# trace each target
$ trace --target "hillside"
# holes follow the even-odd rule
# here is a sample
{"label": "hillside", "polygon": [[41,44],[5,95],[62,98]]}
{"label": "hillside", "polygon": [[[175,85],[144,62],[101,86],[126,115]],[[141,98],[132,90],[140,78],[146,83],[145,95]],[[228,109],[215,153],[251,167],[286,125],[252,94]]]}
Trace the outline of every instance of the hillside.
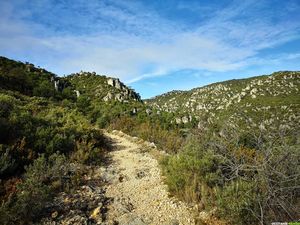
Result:
{"label": "hillside", "polygon": [[119,79],[115,78],[108,77],[103,75],[96,75],[95,71],[94,73],[84,72],[79,72],[81,73],[72,74],[67,76],[67,80],[73,85],[75,89],[79,92],[78,95],[83,94],[92,98],[99,100],[107,101],[114,100],[122,102],[137,101],[141,101],[140,95],[132,89],[123,84]]}
{"label": "hillside", "polygon": [[116,78],[98,75],[94,71],[93,73],[87,72],[81,72],[64,77],[60,77],[44,69],[35,67],[34,64],[18,62],[8,59],[4,57],[0,57],[0,88],[3,89],[17,91],[23,94],[31,96],[49,97],[64,98],[72,98],[78,97],[83,94],[99,101],[104,101],[115,100],[120,102],[141,101],[139,95],[132,89],[126,86]]}
{"label": "hillside", "polygon": [[[60,77],[44,69],[36,67],[32,64],[19,62],[1,57],[0,62],[0,203],[0,224],[32,224],[33,221],[37,222],[41,216],[52,214],[47,207],[58,193],[69,193],[80,189],[86,182],[84,177],[89,174],[91,169],[105,162],[106,153],[110,148],[110,144],[99,128],[106,125],[111,118],[116,118],[125,112],[129,114],[135,105],[142,104],[138,95],[120,82],[121,87],[108,83],[112,78],[89,73],[85,73],[64,77]],[[121,97],[103,98],[111,93]]]}
{"label": "hillside", "polygon": [[264,129],[275,128],[275,123],[280,123],[281,126],[299,126],[299,120],[300,116],[299,112],[300,104],[300,72],[292,72],[287,71],[283,72],[277,72],[267,76],[262,76],[245,79],[227,81],[213,84],[198,88],[193,89],[189,91],[175,91],[167,93],[146,101],[146,104],[160,111],[165,111],[174,113],[176,117],[174,121],[178,124],[184,124],[190,122],[194,117],[198,122],[198,128],[204,128],[206,124],[219,123],[224,123],[234,125],[241,122],[247,122],[249,126],[259,126]]}
{"label": "hillside", "polygon": [[55,90],[54,85],[55,84],[51,85],[51,81],[58,79],[56,75],[47,71],[44,69],[38,68],[28,62],[24,63],[8,59],[4,57],[0,57],[0,88],[8,90],[17,91],[23,94],[31,96],[35,95],[36,96],[41,96],[50,97],[55,95]]}
{"label": "hillside", "polygon": [[[300,135],[299,131],[300,123],[300,72],[284,71],[286,72],[277,72],[267,76],[260,76],[246,79],[225,81],[186,91],[172,91],[144,102],[159,112],[168,112],[174,115],[172,122],[182,129],[192,125],[196,129],[188,130],[185,142],[178,153],[167,158],[163,163],[163,171],[171,192],[188,202],[196,204],[200,212],[199,219],[206,224],[220,224],[215,222],[208,222],[210,218],[201,217],[203,210],[218,218],[222,218],[224,224],[267,224],[272,221],[299,221],[299,171]],[[288,197],[292,192],[294,197]]]}

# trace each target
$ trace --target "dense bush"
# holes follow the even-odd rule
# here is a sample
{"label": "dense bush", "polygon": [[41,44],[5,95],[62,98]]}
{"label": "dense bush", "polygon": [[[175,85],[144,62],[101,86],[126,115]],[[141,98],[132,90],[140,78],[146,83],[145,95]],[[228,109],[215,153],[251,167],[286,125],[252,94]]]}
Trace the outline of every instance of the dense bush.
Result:
{"label": "dense bush", "polygon": [[10,150],[4,147],[6,146],[0,145],[0,178],[2,178],[6,176],[7,175],[9,175],[13,174],[16,168],[16,161],[12,156],[9,151]]}
{"label": "dense bush", "polygon": [[84,164],[97,164],[102,163],[105,159],[105,152],[109,147],[102,133],[99,129],[94,129],[86,117],[77,109],[76,104],[70,100],[59,102],[53,101],[49,99],[37,97],[29,97],[15,92],[1,91],[0,96],[0,203],[0,224],[28,224],[40,216],[43,211],[45,204],[53,199],[54,195],[59,191],[68,191],[70,187],[80,184],[82,177],[81,169],[74,174],[67,171],[71,162],[76,164],[80,168],[84,169]]}
{"label": "dense bush", "polygon": [[47,97],[51,97],[55,96],[56,92],[54,88],[53,83],[52,85],[49,81],[45,80],[41,81],[43,82],[38,83],[38,85],[37,86],[33,88],[33,92],[32,94],[36,96]]}
{"label": "dense bush", "polygon": [[81,112],[86,113],[90,110],[89,109],[91,102],[90,104],[90,99],[86,96],[80,96],[77,98],[77,102],[76,103],[78,108]]}
{"label": "dense bush", "polygon": [[25,224],[32,220],[40,215],[41,211],[45,206],[46,204],[56,192],[66,184],[66,180],[63,179],[67,175],[68,169],[68,164],[66,163],[66,159],[63,155],[53,154],[47,160],[44,155],[43,155],[36,159],[32,165],[26,168],[26,171],[24,177],[24,181],[18,184],[16,193],[11,194],[8,200],[0,205],[0,213],[1,215],[0,224],[10,224],[14,223],[21,224]]}
{"label": "dense bush", "polygon": [[110,149],[108,142],[104,137],[101,132],[97,129],[91,129],[83,131],[84,135],[83,135],[77,140],[76,141],[75,148],[71,156],[71,159],[83,164],[94,165],[98,165],[104,162],[106,158],[106,156],[105,152]]}
{"label": "dense bush", "polygon": [[110,124],[109,128],[112,129],[121,130],[128,134],[133,136],[137,136],[145,140],[155,143],[160,149],[170,153],[176,153],[180,148],[183,142],[183,138],[179,130],[174,127],[173,129],[166,129],[163,125],[165,123],[160,124],[160,121],[154,120],[149,120],[149,118],[140,120],[134,117],[128,116],[124,116],[114,119]]}
{"label": "dense bush", "polygon": [[[171,192],[185,200],[196,203],[203,209],[209,210],[216,208],[216,215],[231,222],[233,224],[255,224],[259,223],[266,224],[272,221],[287,221],[298,219],[300,210],[298,203],[300,199],[300,163],[299,140],[291,140],[288,136],[284,136],[279,132],[276,138],[274,133],[271,138],[267,132],[258,134],[253,130],[243,133],[238,133],[231,130],[226,130],[221,137],[208,131],[194,135],[186,141],[184,146],[179,154],[165,158],[162,163],[166,180]],[[296,138],[298,130],[292,135]],[[251,138],[245,141],[245,137]]]}

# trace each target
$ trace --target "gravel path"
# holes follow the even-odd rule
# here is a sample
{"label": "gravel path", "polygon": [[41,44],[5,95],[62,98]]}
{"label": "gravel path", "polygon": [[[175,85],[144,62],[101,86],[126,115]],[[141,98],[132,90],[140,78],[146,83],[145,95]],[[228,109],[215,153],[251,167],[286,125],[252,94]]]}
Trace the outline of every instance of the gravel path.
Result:
{"label": "gravel path", "polygon": [[168,195],[167,188],[162,181],[158,163],[147,151],[143,151],[144,145],[137,138],[133,138],[118,131],[105,134],[112,139],[115,150],[110,153],[112,163],[107,167],[102,169],[102,176],[107,183],[106,188],[106,197],[110,199],[105,217],[105,224],[143,225],[146,224],[161,225],[176,225],[181,224],[185,225],[194,224],[193,216],[187,205]]}

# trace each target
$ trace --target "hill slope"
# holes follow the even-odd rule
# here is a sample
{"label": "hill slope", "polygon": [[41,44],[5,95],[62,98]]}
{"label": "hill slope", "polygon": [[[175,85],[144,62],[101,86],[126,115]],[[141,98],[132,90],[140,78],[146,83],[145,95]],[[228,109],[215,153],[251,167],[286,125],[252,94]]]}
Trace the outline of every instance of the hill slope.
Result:
{"label": "hill slope", "polygon": [[[114,85],[109,85],[110,78],[93,74],[91,78],[84,73],[78,76],[59,77],[52,73],[28,63],[24,63],[0,57],[0,203],[0,224],[30,224],[34,221],[38,221],[41,216],[50,214],[48,206],[59,192],[68,192],[80,189],[80,185],[86,184],[83,174],[88,174],[94,166],[104,163],[107,150],[111,147],[99,128],[96,118],[102,118],[106,121],[122,113],[127,108],[132,109],[132,104],[141,104],[137,94],[122,84],[121,91]],[[120,94],[120,98],[103,99],[109,92]],[[88,86],[88,90],[81,89],[81,85]]]}
{"label": "hill slope", "polygon": [[278,72],[268,76],[262,76],[238,80],[232,80],[213,84],[198,88],[193,89],[189,91],[175,91],[167,93],[146,101],[147,105],[154,107],[158,110],[175,113],[176,117],[175,122],[179,124],[191,121],[193,117],[199,122],[198,127],[202,128],[209,124],[216,122],[221,123],[225,122],[233,125],[241,122],[242,119],[256,126],[260,126],[264,128],[271,125],[276,121],[281,123],[281,125],[294,126],[299,126],[298,122],[300,117],[299,111],[300,107],[300,72],[294,72],[287,71],[283,72]]}
{"label": "hill slope", "polygon": [[93,73],[85,72],[79,72],[81,73],[72,74],[66,77],[69,82],[78,90],[80,94],[84,94],[92,98],[97,98],[95,99],[100,100],[107,101],[114,100],[122,102],[137,101],[141,101],[139,94],[132,89],[128,87],[121,82],[120,82],[118,78],[113,78],[102,75],[97,75],[94,71]]}
{"label": "hill slope", "polygon": [[79,97],[81,93],[92,98],[97,98],[98,101],[107,101],[114,100],[122,102],[135,101],[141,101],[140,96],[132,89],[123,84],[119,79],[95,74],[97,73],[81,72],[64,77],[60,77],[44,69],[36,68],[33,64],[18,62],[8,59],[4,57],[0,57],[0,88],[8,90],[17,91],[23,94],[31,96],[66,98],[75,97],[75,93]]}

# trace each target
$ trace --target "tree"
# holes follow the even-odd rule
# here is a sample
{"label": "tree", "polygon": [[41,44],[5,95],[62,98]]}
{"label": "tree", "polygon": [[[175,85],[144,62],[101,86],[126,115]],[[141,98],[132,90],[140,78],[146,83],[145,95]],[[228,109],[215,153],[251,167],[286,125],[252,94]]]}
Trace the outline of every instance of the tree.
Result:
{"label": "tree", "polygon": [[43,82],[38,83],[38,86],[34,87],[33,90],[33,95],[43,97],[54,97],[55,95],[55,90],[53,86],[52,87],[52,83],[46,80],[41,81]]}
{"label": "tree", "polygon": [[84,113],[86,113],[87,112],[89,108],[91,103],[89,98],[86,96],[82,95],[78,97],[77,100],[77,106],[79,110],[80,111]]}

